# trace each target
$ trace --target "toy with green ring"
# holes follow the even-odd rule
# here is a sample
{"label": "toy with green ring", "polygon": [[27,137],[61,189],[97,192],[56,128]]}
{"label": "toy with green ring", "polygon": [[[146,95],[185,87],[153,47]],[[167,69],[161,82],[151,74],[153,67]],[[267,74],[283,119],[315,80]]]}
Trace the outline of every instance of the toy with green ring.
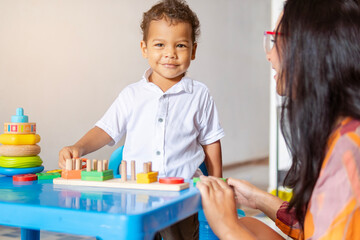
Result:
{"label": "toy with green ring", "polygon": [[0,167],[7,168],[25,168],[40,167],[43,162],[39,156],[35,156],[19,157],[10,157],[0,156]]}

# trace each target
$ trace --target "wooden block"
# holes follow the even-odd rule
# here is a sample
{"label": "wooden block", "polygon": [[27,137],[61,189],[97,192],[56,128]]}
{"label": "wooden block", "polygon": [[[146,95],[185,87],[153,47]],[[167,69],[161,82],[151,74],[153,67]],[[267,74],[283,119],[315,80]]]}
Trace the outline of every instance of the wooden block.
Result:
{"label": "wooden block", "polygon": [[148,190],[171,191],[178,191],[189,188],[189,183],[186,182],[181,184],[161,184],[157,182],[152,183],[148,184],[139,184],[133,181],[122,182],[120,178],[114,178],[109,180],[103,181],[83,181],[80,179],[75,179],[73,180],[69,179],[57,178],[52,181],[56,185],[67,185],[80,186],[101,187],[105,187],[125,189],[137,189]]}
{"label": "wooden block", "polygon": [[81,174],[81,179],[85,181],[103,181],[108,180],[113,178],[113,171],[111,170],[107,170],[100,172],[96,171],[86,172],[88,171],[83,171]]}
{"label": "wooden block", "polygon": [[158,172],[150,172],[148,173],[138,173],[137,176],[136,182],[139,183],[144,183],[148,184],[153,182],[157,182],[157,180]]}
{"label": "wooden block", "polygon": [[61,177],[65,179],[81,179],[81,174],[82,170],[63,170],[61,174]]}
{"label": "wooden block", "polygon": [[1,145],[0,148],[0,155],[3,156],[11,156],[15,157],[20,156],[35,156],[39,154],[41,150],[39,146],[35,144],[33,145]]}

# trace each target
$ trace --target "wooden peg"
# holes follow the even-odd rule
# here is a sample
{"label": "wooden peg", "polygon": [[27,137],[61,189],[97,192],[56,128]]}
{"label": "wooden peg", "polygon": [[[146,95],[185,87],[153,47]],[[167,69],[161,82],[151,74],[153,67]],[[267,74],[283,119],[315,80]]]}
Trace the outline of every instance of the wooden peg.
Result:
{"label": "wooden peg", "polygon": [[123,160],[121,164],[121,180],[122,182],[126,182],[127,180],[127,162]]}
{"label": "wooden peg", "polygon": [[72,166],[73,162],[72,164],[72,159],[66,159],[66,170],[72,170],[73,169]]}
{"label": "wooden peg", "polygon": [[149,164],[145,163],[143,165],[143,171],[144,173],[148,173],[148,165]]}
{"label": "wooden peg", "polygon": [[97,164],[97,170],[98,172],[102,172],[103,170],[103,164],[102,160],[99,160]]}
{"label": "wooden peg", "polygon": [[148,162],[148,171],[151,172],[152,172],[152,162]]}
{"label": "wooden peg", "polygon": [[93,159],[92,164],[92,169],[96,171],[97,169],[97,160],[95,159]]}
{"label": "wooden peg", "polygon": [[136,180],[136,175],[135,162],[133,159],[131,162],[131,180],[134,181]]}
{"label": "wooden peg", "polygon": [[91,160],[89,159],[87,159],[86,164],[86,170],[87,172],[91,172],[92,168],[91,164]]}
{"label": "wooden peg", "polygon": [[108,170],[108,160],[103,160],[103,171]]}
{"label": "wooden peg", "polygon": [[75,170],[81,170],[81,161],[78,157],[76,160],[75,158]]}

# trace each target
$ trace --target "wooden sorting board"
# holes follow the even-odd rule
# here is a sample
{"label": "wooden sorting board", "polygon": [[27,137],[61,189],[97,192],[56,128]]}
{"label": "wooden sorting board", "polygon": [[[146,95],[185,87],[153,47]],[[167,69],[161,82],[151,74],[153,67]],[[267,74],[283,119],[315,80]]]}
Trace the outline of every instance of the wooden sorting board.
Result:
{"label": "wooden sorting board", "polygon": [[129,180],[123,183],[120,178],[116,178],[103,181],[84,181],[80,179],[73,179],[55,178],[53,180],[53,184],[66,185],[80,186],[103,187],[115,188],[132,189],[150,190],[171,191],[180,191],[189,188],[189,183],[186,182],[181,184],[164,184],[157,182],[152,183],[148,184],[141,184],[134,181]]}

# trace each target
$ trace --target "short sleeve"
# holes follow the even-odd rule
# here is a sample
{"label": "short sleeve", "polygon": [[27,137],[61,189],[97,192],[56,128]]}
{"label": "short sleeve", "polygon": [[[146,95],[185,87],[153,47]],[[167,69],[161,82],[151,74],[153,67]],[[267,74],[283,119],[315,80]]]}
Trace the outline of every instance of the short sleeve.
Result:
{"label": "short sleeve", "polygon": [[225,136],[224,131],[220,124],[219,118],[217,110],[215,103],[213,99],[207,91],[204,97],[204,103],[205,101],[204,107],[202,110],[203,112],[201,116],[202,116],[200,123],[200,128],[198,140],[199,141],[201,145],[207,145],[215,142]]}
{"label": "short sleeve", "polygon": [[131,102],[131,96],[127,90],[128,89],[124,89],[115,100],[99,121],[94,125],[104,130],[113,140],[109,145],[112,146],[118,142],[126,133],[126,127],[127,121],[129,117],[131,105],[130,107],[127,103]]}

